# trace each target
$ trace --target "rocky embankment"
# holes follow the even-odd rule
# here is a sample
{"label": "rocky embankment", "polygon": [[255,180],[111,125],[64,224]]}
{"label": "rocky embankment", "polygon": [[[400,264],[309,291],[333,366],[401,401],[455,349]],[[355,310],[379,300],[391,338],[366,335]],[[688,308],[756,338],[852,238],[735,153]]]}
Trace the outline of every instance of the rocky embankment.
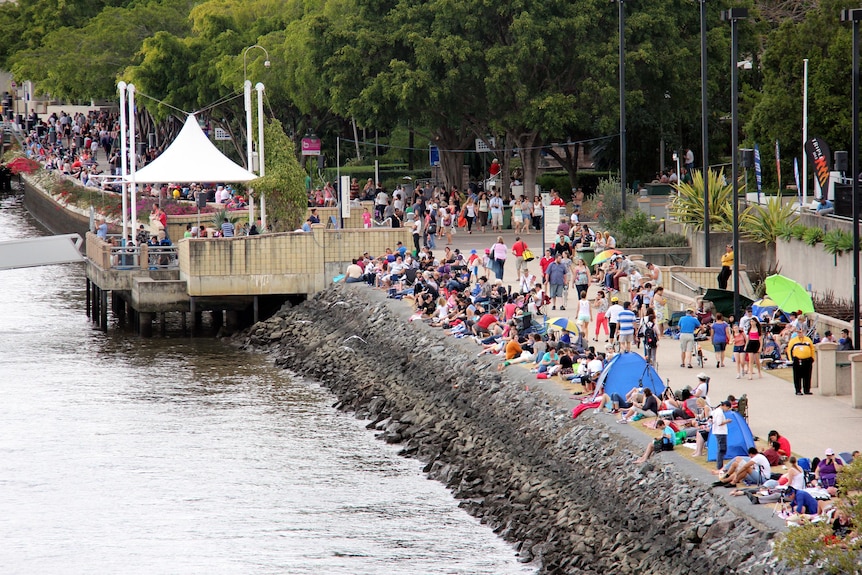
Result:
{"label": "rocky embankment", "polygon": [[511,368],[501,376],[487,359],[476,359],[476,343],[454,339],[421,323],[408,323],[409,307],[363,285],[342,285],[326,290],[300,306],[285,309],[236,338],[243,347],[271,352],[279,365],[323,382],[339,399],[336,407],[354,412],[386,441],[403,445],[403,454],[423,461],[428,475],[446,484],[465,509],[514,545],[521,561],[534,563],[540,573],[692,574],[697,573],[788,573],[771,558],[770,534],[758,530],[713,495],[658,458],[640,467],[632,463],[634,453],[641,454],[644,444],[635,445],[597,418],[572,419],[562,402],[530,387],[525,370]]}

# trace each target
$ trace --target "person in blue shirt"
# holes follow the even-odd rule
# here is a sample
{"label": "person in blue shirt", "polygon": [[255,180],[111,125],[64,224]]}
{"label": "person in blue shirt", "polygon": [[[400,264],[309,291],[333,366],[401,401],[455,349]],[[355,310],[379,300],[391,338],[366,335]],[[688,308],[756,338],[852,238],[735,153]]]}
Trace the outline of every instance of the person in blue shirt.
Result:
{"label": "person in blue shirt", "polygon": [[100,220],[98,225],[96,229],[97,236],[104,241],[107,241],[108,226],[105,220]]}
{"label": "person in blue shirt", "polygon": [[686,309],[686,315],[680,318],[678,326],[680,331],[681,362],[680,367],[685,367],[692,368],[691,360],[696,348],[695,339],[695,332],[701,325],[700,321],[695,317],[693,308]]}
{"label": "person in blue shirt", "polygon": [[631,345],[634,339],[634,324],[636,317],[634,313],[630,310],[631,304],[630,300],[623,303],[623,311],[619,312],[617,318],[618,334],[620,343],[626,353],[631,352]]}
{"label": "person in blue shirt", "polygon": [[819,513],[819,506],[817,501],[812,495],[805,491],[800,491],[792,487],[786,489],[785,496],[789,501],[792,510],[799,514],[815,515]]}
{"label": "person in blue shirt", "polygon": [[815,212],[819,215],[828,215],[834,213],[834,206],[833,202],[829,200],[824,196],[819,199],[819,203]]}
{"label": "person in blue shirt", "polygon": [[657,425],[659,426],[664,425],[663,429],[662,436],[650,442],[647,447],[643,455],[634,462],[637,464],[645,463],[650,456],[657,451],[672,451],[675,443],[675,432],[670,425],[670,421],[659,419]]}

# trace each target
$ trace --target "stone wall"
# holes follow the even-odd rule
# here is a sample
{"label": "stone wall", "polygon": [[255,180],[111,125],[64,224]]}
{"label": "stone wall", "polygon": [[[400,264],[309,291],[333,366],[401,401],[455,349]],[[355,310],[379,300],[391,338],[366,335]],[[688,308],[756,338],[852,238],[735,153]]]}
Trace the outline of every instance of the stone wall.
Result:
{"label": "stone wall", "polygon": [[422,460],[429,476],[448,485],[462,507],[515,546],[521,561],[535,564],[539,573],[689,574],[694,573],[787,573],[770,558],[770,533],[760,531],[734,513],[723,500],[681,474],[660,455],[641,467],[632,463],[634,453],[641,453],[647,440],[628,441],[613,425],[587,415],[575,421],[561,399],[536,387],[540,383],[523,370],[511,369],[501,376],[487,360],[477,360],[473,341],[456,340],[421,323],[408,324],[409,308],[359,284],[333,286],[298,307],[284,309],[265,322],[258,323],[235,340],[239,346],[271,352],[277,364],[321,381],[338,396],[338,408],[355,412],[383,440],[403,446],[402,454]]}

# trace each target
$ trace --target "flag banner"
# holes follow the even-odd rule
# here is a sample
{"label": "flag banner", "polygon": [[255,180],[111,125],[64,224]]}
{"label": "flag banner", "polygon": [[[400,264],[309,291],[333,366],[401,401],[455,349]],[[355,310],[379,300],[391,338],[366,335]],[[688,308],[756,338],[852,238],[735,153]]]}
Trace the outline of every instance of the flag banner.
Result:
{"label": "flag banner", "polygon": [[779,142],[777,139],[775,142],[775,157],[777,174],[778,188],[780,191],[782,186],[781,177],[780,154]]}
{"label": "flag banner", "polygon": [[794,173],[797,192],[797,196],[800,206],[802,205],[802,195],[800,183],[800,174],[799,170],[798,159],[794,156]]}
{"label": "flag banner", "polygon": [[761,158],[758,145],[756,143],[754,146],[754,160],[756,187],[758,194],[760,194],[762,189],[762,175]]}
{"label": "flag banner", "polygon": [[805,149],[810,161],[814,168],[815,177],[821,191],[828,189],[831,168],[830,163],[831,154],[829,146],[825,142],[819,138],[815,137],[806,142]]}

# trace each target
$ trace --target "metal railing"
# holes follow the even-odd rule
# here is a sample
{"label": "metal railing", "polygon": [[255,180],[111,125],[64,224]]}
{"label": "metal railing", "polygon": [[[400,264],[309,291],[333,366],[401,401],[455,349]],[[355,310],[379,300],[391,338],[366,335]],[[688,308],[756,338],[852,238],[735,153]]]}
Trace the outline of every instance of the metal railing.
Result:
{"label": "metal railing", "polygon": [[157,246],[144,245],[127,247],[117,246],[110,246],[110,268],[116,270],[131,270],[146,269],[150,270],[171,269],[178,267],[177,246]]}

